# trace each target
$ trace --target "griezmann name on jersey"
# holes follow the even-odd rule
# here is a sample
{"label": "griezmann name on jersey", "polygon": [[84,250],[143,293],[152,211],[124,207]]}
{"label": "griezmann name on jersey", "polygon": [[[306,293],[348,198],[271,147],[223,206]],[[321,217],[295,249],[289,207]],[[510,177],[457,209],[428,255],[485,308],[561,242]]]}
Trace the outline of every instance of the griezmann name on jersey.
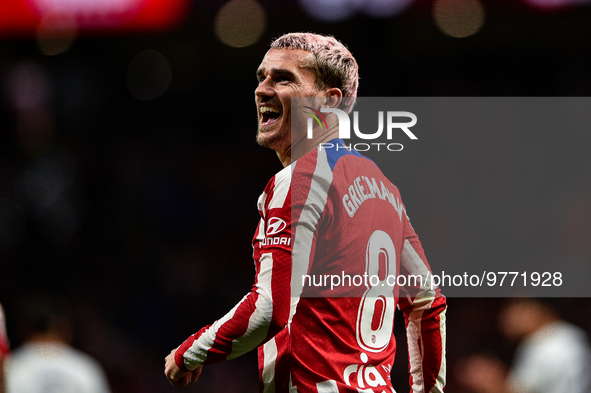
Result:
{"label": "griezmann name on jersey", "polygon": [[[396,348],[393,332],[395,307],[403,311],[407,328],[411,392],[443,392],[445,384],[445,321],[446,301],[437,288],[432,290],[426,279],[431,271],[420,242],[410,223],[398,190],[371,160],[345,148],[339,139],[329,142],[333,147],[315,149],[282,170],[271,179],[257,203],[261,218],[253,239],[253,255],[256,269],[255,282],[250,292],[225,316],[191,336],[177,350],[175,359],[180,369],[191,370],[200,365],[231,359],[258,347],[260,390],[264,392],[395,392],[389,379]],[[424,277],[425,281],[417,286],[400,288],[386,279],[401,275]],[[318,278],[343,277],[343,285],[318,284]],[[356,283],[351,277],[374,277]]]}

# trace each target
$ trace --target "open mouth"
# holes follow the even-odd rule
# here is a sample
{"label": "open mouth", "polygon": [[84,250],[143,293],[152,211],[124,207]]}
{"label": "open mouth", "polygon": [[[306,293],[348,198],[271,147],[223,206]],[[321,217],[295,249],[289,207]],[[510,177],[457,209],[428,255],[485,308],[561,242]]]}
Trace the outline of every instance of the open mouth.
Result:
{"label": "open mouth", "polygon": [[261,106],[259,110],[261,117],[260,125],[263,126],[267,126],[272,124],[281,116],[281,112],[280,110],[273,107],[265,106]]}

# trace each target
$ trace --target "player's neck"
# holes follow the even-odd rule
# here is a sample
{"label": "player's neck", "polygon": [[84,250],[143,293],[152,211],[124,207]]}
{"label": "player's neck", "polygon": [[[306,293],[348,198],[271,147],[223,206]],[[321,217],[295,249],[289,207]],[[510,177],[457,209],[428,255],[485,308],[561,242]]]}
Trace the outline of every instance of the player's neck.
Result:
{"label": "player's neck", "polygon": [[329,126],[327,131],[322,133],[320,132],[314,132],[312,138],[302,137],[289,146],[283,153],[277,152],[278,156],[284,167],[286,167],[296,160],[318,147],[318,146],[338,137],[339,130],[338,123],[333,123],[329,122]]}

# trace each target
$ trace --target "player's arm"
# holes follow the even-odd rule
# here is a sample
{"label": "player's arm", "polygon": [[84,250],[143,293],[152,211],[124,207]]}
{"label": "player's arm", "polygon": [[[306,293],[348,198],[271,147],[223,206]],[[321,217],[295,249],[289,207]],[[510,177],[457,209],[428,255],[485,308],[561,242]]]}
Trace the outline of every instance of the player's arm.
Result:
{"label": "player's arm", "polygon": [[256,274],[256,281],[251,291],[223,317],[189,337],[176,351],[175,360],[180,369],[191,370],[202,364],[209,364],[237,357],[255,348],[275,335],[284,327],[287,322],[289,304],[290,266],[291,262],[289,252],[276,247],[261,256]]}
{"label": "player's arm", "polygon": [[[278,207],[272,197],[264,202],[264,218],[259,225],[258,231],[269,231],[268,227],[274,218],[280,218],[287,223],[280,235],[287,240],[276,244],[269,244],[261,249],[260,255],[255,263],[256,267],[255,282],[250,292],[223,317],[192,335],[173,352],[174,363],[167,358],[167,367],[165,373],[173,385],[182,378],[186,380],[189,372],[201,366],[237,357],[263,344],[274,336],[286,326],[289,315],[291,296],[291,248],[290,244],[291,232],[289,199],[283,196],[288,201]],[[267,194],[272,195],[272,189]]]}
{"label": "player's arm", "polygon": [[176,365],[175,356],[176,349],[173,349],[169,355],[165,359],[165,374],[168,379],[173,386],[178,387],[183,387],[187,386],[191,382],[197,382],[202,370],[202,364],[193,370],[189,371],[182,370]]}
{"label": "player's arm", "polygon": [[[185,386],[189,381],[187,375],[195,379],[199,376],[192,372],[201,366],[235,358],[263,344],[279,332],[286,325],[289,312],[291,261],[289,252],[277,248],[261,255],[256,274],[256,280],[251,291],[224,316],[210,325],[206,326],[190,337],[169,355],[166,360],[167,366],[165,373],[174,386]],[[174,383],[184,378],[186,383],[179,385]]]}
{"label": "player's arm", "polygon": [[430,281],[431,271],[418,237],[406,218],[406,237],[401,255],[401,273],[422,277],[417,287],[407,288],[400,293],[399,308],[404,312],[409,350],[409,364],[411,392],[416,393],[440,393],[444,391],[446,380],[445,344],[446,332],[445,315],[447,306],[445,297],[440,293],[439,288],[432,289]]}

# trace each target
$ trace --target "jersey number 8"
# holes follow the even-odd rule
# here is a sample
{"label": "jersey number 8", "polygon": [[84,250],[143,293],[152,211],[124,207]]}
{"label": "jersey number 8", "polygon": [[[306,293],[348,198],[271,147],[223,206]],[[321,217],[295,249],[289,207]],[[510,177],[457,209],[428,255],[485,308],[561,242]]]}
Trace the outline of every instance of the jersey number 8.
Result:
{"label": "jersey number 8", "polygon": [[369,239],[366,251],[366,261],[367,289],[361,299],[357,317],[356,330],[357,342],[362,349],[371,352],[380,352],[387,347],[391,339],[393,329],[395,306],[393,287],[387,283],[389,277],[396,278],[396,253],[394,245],[389,235],[385,231],[375,230]]}

